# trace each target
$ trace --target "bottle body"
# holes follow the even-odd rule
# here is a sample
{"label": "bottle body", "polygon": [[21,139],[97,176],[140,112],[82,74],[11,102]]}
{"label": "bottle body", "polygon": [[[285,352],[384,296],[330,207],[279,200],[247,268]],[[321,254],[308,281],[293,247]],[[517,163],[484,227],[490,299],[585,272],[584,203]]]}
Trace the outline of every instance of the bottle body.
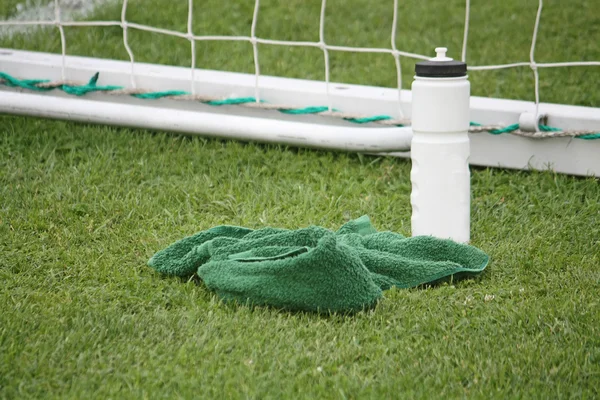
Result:
{"label": "bottle body", "polygon": [[468,162],[470,147],[468,134],[470,86],[466,76],[446,78],[420,77],[416,76],[412,86],[412,119],[413,137],[411,145],[412,168],[411,173],[412,190],[411,197],[412,213],[411,224],[413,236],[429,235],[441,238],[447,238],[466,244],[470,239],[470,174]]}

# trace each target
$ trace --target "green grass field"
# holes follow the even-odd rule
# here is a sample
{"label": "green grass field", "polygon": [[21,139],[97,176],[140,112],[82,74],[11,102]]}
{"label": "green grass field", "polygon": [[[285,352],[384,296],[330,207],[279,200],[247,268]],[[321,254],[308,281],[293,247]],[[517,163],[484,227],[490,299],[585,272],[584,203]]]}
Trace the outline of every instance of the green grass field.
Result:
{"label": "green grass field", "polygon": [[[410,161],[399,159],[286,148],[0,115],[0,398],[484,398],[598,398],[600,382],[600,190],[598,180],[547,173],[472,169],[472,243],[490,254],[492,262],[480,278],[429,288],[388,291],[377,308],[350,316],[322,316],[223,304],[199,282],[162,277],[145,265],[151,255],[177,239],[219,224],[297,228],[313,224],[335,229],[349,219],[368,213],[378,229],[410,234]],[[474,2],[469,61],[477,64],[526,60],[537,1]],[[545,7],[537,55],[540,61],[600,60],[598,1],[553,2]],[[462,39],[463,1],[410,1],[402,5],[397,47],[425,54],[443,41],[456,55]],[[392,1],[330,0],[326,40],[332,44],[389,46]],[[282,39],[316,40],[320,1],[263,1],[258,36]],[[600,92],[591,89],[600,79],[599,67],[542,71],[542,97],[545,101],[600,106]],[[393,57],[332,53],[332,80],[396,86]],[[247,34],[253,3],[209,1],[197,2],[195,33]],[[263,73],[323,79],[321,51],[260,46]],[[71,28],[66,31],[69,53],[126,59],[120,28]],[[470,74],[474,94],[528,99],[532,97],[531,70],[525,69]],[[131,31],[131,43],[139,61],[189,65],[189,42]],[[187,1],[132,1],[128,20],[185,30]],[[198,66],[252,72],[252,51],[248,44],[206,43],[198,46]],[[56,30],[0,39],[0,47],[57,51],[60,44]],[[119,19],[119,4],[100,9],[93,19]],[[405,88],[410,84],[413,63],[405,59],[403,66]],[[0,4],[0,16],[10,17],[17,1]]]}

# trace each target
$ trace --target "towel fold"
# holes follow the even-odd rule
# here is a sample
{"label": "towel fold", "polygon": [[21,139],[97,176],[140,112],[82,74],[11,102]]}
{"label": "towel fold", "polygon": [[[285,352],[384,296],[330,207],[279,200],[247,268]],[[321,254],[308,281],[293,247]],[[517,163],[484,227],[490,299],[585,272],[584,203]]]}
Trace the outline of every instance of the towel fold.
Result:
{"label": "towel fold", "polygon": [[178,276],[198,275],[210,290],[214,290],[223,300],[260,305],[268,305],[285,309],[323,312],[356,311],[374,306],[381,297],[383,291],[393,287],[406,288],[437,282],[451,277],[462,278],[483,272],[488,262],[488,255],[472,246],[426,236],[407,238],[395,232],[377,232],[366,215],[345,224],[336,232],[316,226],[293,230],[267,227],[255,230],[233,226],[219,226],[183,239],[158,252],[149,260],[148,265],[161,273]]}

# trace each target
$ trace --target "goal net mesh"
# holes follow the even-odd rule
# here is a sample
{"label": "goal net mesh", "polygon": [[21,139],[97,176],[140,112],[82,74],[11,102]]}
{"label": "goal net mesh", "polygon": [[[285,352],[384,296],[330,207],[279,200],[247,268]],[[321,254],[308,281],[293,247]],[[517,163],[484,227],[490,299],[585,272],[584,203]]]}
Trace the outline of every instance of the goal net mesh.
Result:
{"label": "goal net mesh", "polygon": [[[600,51],[598,47],[598,25],[586,27],[589,38],[570,44],[580,33],[571,14],[587,14],[596,12],[586,2],[544,6],[543,0],[528,2],[514,0],[471,5],[469,0],[436,2],[431,10],[419,1],[402,2],[398,0],[345,2],[338,0],[325,0],[314,2],[257,0],[249,2],[196,1],[192,0],[166,1],[55,0],[32,11],[32,3],[20,4],[18,13],[0,23],[0,46],[59,52],[62,56],[62,81],[34,82],[4,75],[0,79],[3,84],[41,90],[81,87],[79,94],[99,90],[94,81],[82,84],[69,83],[68,55],[105,56],[128,60],[130,65],[130,87],[102,86],[101,90],[148,98],[184,96],[191,100],[273,108],[290,113],[325,113],[354,121],[399,124],[407,122],[402,105],[403,88],[409,88],[414,63],[432,57],[431,51],[437,44],[451,47],[450,55],[468,63],[474,95],[515,98],[531,101],[537,115],[540,101],[598,107],[600,96],[593,88],[600,79]],[[337,81],[398,88],[398,115],[351,116],[333,108],[329,95],[332,83]],[[323,80],[326,103],[297,109],[270,103],[261,94],[261,78],[264,74]],[[194,85],[194,76],[198,68],[233,70],[254,74],[254,96],[228,99],[211,98]],[[149,93],[136,82],[136,62],[183,65],[189,67],[189,91]],[[597,138],[596,131],[568,131],[565,135]],[[47,29],[49,35],[31,41],[31,30]],[[496,132],[519,130],[518,126],[488,128]],[[543,24],[547,12],[549,23]],[[546,127],[549,132],[560,130]]]}

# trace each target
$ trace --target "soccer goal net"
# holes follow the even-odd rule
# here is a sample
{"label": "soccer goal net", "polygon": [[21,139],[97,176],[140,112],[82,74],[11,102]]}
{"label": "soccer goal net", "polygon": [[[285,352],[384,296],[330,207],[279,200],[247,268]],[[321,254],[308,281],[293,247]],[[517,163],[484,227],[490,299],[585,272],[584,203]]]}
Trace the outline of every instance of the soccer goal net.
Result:
{"label": "soccer goal net", "polygon": [[600,174],[600,94],[596,87],[600,79],[600,34],[591,2],[575,1],[544,5],[543,1],[508,0],[501,2],[440,1],[354,0],[225,2],[221,1],[59,0],[17,2],[6,8],[0,30],[0,112],[275,143],[406,156],[410,150],[411,84],[415,62],[433,57],[434,46],[449,47],[449,56],[467,62],[473,94],[471,101],[471,163],[477,165],[546,169],[579,175]]}

